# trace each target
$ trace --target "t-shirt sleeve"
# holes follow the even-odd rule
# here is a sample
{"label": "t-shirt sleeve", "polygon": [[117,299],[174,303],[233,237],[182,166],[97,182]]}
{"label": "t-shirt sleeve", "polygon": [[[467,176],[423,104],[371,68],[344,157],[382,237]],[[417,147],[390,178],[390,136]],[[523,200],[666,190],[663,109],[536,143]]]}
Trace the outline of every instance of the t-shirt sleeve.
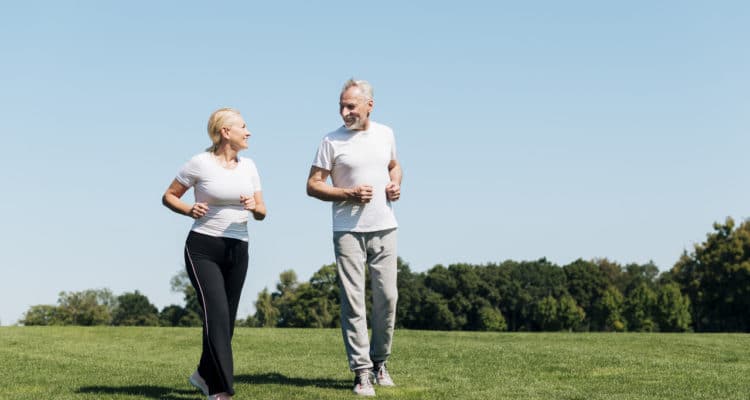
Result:
{"label": "t-shirt sleeve", "polygon": [[199,175],[199,161],[197,157],[194,157],[185,163],[179,171],[175,179],[179,182],[187,187],[191,187],[195,185]]}
{"label": "t-shirt sleeve", "polygon": [[329,140],[325,139],[321,142],[316,155],[313,161],[312,165],[316,167],[331,171],[333,168],[334,153],[332,144]]}

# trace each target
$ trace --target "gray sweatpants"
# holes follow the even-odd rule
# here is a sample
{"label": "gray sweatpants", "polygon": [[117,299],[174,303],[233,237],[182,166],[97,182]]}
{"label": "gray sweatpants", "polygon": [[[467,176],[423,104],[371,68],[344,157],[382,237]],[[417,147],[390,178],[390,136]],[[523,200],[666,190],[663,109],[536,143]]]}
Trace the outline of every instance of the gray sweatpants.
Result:
{"label": "gray sweatpants", "polygon": [[[350,369],[354,370],[373,367],[373,361],[385,361],[390,354],[396,314],[397,292],[397,235],[396,228],[373,232],[334,232],[333,239],[340,285],[341,313],[341,327]],[[365,263],[369,266],[371,288],[373,293],[371,324],[372,340],[368,340],[365,292],[366,284]]]}

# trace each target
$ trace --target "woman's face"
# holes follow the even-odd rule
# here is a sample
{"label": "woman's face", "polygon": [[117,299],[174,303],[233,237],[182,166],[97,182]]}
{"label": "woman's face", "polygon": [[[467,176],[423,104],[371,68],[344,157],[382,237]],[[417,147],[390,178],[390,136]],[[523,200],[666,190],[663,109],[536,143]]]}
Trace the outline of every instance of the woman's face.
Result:
{"label": "woman's face", "polygon": [[236,116],[231,120],[231,124],[226,126],[228,130],[225,138],[233,149],[240,150],[248,148],[248,139],[251,135],[242,116]]}

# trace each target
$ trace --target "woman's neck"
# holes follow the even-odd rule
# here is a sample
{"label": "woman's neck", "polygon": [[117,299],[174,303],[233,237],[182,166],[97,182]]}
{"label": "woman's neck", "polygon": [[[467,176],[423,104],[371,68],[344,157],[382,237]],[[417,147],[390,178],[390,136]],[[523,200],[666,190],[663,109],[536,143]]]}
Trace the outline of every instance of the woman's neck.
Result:
{"label": "woman's neck", "polygon": [[238,151],[233,149],[228,145],[226,145],[219,148],[212,153],[222,165],[226,167],[230,167],[234,165],[239,161],[238,156]]}

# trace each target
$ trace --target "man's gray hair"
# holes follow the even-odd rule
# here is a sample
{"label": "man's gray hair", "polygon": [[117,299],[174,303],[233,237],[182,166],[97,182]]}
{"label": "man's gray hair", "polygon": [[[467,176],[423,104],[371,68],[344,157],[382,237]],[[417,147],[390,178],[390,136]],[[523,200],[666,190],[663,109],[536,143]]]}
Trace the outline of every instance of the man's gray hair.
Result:
{"label": "man's gray hair", "polygon": [[366,80],[360,80],[348,79],[344,85],[341,91],[341,95],[350,88],[353,87],[357,87],[360,91],[366,100],[373,100],[373,89],[371,85]]}

